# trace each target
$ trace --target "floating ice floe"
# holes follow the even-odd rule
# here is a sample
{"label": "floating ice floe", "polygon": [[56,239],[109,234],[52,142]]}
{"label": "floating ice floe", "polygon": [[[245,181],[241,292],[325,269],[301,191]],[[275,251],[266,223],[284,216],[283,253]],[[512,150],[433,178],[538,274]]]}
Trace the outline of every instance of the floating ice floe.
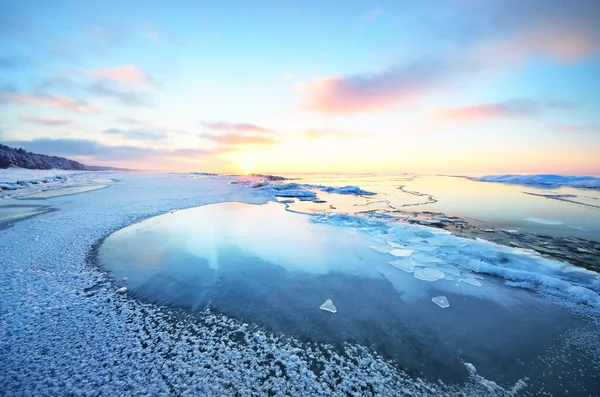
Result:
{"label": "floating ice floe", "polygon": [[397,268],[407,272],[411,274],[414,270],[415,266],[413,262],[410,258],[406,258],[397,260],[387,262]]}
{"label": "floating ice floe", "polygon": [[389,254],[399,257],[407,257],[411,255],[414,251],[406,249],[394,249],[390,251],[389,250]]}
{"label": "floating ice floe", "polygon": [[337,308],[336,307],[331,300],[332,299],[327,299],[320,307],[321,311],[322,310],[328,311],[332,313],[336,313],[337,312]]}
{"label": "floating ice floe", "polygon": [[431,300],[437,305],[442,308],[446,308],[450,306],[449,303],[448,299],[444,296],[439,296],[437,297],[433,297]]}
{"label": "floating ice floe", "polygon": [[424,268],[416,268],[413,273],[414,277],[424,281],[434,281],[445,278],[445,273],[433,267],[426,267]]}

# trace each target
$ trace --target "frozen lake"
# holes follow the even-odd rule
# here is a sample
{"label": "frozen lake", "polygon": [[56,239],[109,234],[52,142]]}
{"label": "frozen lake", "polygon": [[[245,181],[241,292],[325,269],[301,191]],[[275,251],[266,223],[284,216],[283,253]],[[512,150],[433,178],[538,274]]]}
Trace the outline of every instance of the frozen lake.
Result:
{"label": "frozen lake", "polygon": [[478,181],[462,177],[434,175],[392,174],[313,173],[315,174],[289,174],[284,176],[299,179],[292,181],[297,183],[331,186],[354,185],[378,195],[370,197],[344,196],[319,193],[318,197],[327,200],[327,205],[309,202],[297,202],[292,205],[297,211],[316,213],[331,211],[329,205],[335,206],[338,211],[353,213],[365,211],[397,211],[411,212],[432,211],[460,217],[488,227],[508,229],[518,229],[524,232],[541,233],[556,237],[577,237],[600,242],[600,189],[583,189],[568,187],[508,184]]}
{"label": "frozen lake", "polygon": [[[600,386],[596,374],[586,362],[586,335],[594,335],[594,325],[565,307],[523,287],[530,283],[556,299],[572,294],[564,303],[598,305],[597,274],[524,252],[484,242],[463,239],[432,229],[409,225],[392,225],[376,221],[360,221],[346,217],[317,217],[287,212],[281,204],[254,205],[238,203],[222,203],[168,213],[127,227],[108,236],[97,250],[99,265],[110,272],[122,290],[142,301],[200,312],[207,308],[232,318],[305,341],[340,346],[347,343],[364,345],[410,374],[451,383],[466,381],[468,373],[465,362],[475,366],[479,374],[504,386],[509,386],[526,377],[535,390],[593,390]],[[557,379],[549,375],[554,371],[569,371],[569,379]],[[578,356],[565,354],[564,350],[573,343],[577,344]],[[329,298],[336,312],[320,308]],[[583,335],[575,343],[568,335]]]}

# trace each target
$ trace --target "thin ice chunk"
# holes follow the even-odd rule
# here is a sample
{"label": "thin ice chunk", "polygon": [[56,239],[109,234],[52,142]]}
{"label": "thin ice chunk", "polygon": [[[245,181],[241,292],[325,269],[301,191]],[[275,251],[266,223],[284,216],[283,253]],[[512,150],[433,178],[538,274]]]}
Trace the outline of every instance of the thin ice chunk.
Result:
{"label": "thin ice chunk", "polygon": [[388,240],[387,243],[389,245],[392,247],[397,248],[403,248],[404,246],[400,244]]}
{"label": "thin ice chunk", "polygon": [[391,253],[389,254],[399,257],[406,257],[410,256],[413,252],[412,250],[404,249],[394,249],[388,252]]}
{"label": "thin ice chunk", "polygon": [[415,266],[413,262],[410,258],[406,258],[398,260],[390,261],[388,263],[397,268],[407,272],[411,274],[414,270]]}
{"label": "thin ice chunk", "polygon": [[413,274],[415,278],[420,279],[424,281],[434,281],[445,278],[445,273],[435,268],[431,267],[427,267],[425,268],[419,268],[415,269]]}
{"label": "thin ice chunk", "polygon": [[468,284],[470,284],[479,287],[483,285],[477,280],[469,277],[470,278],[466,278],[463,280],[462,281]]}
{"label": "thin ice chunk", "polygon": [[439,296],[437,297],[433,297],[431,300],[440,307],[443,308],[450,307],[448,299],[444,296]]}
{"label": "thin ice chunk", "polygon": [[332,313],[336,313],[337,311],[337,309],[331,300],[332,299],[327,299],[320,307],[321,311],[322,310],[328,311]]}
{"label": "thin ice chunk", "polygon": [[390,249],[388,246],[372,245],[371,244],[370,248],[378,252],[383,253],[387,253],[391,250]]}

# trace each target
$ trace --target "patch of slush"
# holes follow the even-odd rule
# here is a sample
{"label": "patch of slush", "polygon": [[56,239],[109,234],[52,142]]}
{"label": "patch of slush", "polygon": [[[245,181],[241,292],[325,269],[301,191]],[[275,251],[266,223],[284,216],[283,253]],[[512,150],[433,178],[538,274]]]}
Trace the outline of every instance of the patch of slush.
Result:
{"label": "patch of slush", "polygon": [[89,185],[87,186],[83,186],[69,187],[57,189],[43,191],[22,196],[18,197],[20,199],[41,199],[74,194],[87,192],[108,187],[108,185]]}
{"label": "patch of slush", "polygon": [[51,208],[47,206],[31,205],[0,205],[0,228],[1,228],[13,222],[37,215],[42,214],[51,210]]}
{"label": "patch of slush", "polygon": [[321,310],[328,311],[332,313],[336,313],[337,312],[337,308],[336,307],[331,300],[332,299],[327,299],[320,307]]}
{"label": "patch of slush", "polygon": [[437,305],[442,308],[446,308],[450,306],[448,299],[444,296],[439,296],[437,297],[433,297],[431,300]]}

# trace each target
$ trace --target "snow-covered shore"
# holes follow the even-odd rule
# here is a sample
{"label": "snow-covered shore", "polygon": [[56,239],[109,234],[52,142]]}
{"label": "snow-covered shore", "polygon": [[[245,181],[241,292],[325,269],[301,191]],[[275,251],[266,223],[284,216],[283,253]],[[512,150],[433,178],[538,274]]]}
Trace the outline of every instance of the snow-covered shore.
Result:
{"label": "snow-covered shore", "polygon": [[[516,393],[522,385],[502,388],[472,372],[469,382],[460,388],[417,379],[406,374],[365,348],[348,345],[342,353],[331,346],[308,344],[283,336],[276,336],[235,320],[207,312],[200,316],[143,303],[120,293],[107,277],[92,261],[90,254],[93,246],[110,233],[143,219],[169,211],[214,203],[235,201],[253,204],[263,204],[270,198],[257,190],[230,183],[235,177],[186,178],[170,175],[133,174],[119,173],[121,181],[111,184],[108,188],[76,195],[54,197],[46,202],[58,210],[18,222],[0,233],[0,394],[9,395],[236,395],[266,394],[289,395],[366,395],[374,393],[385,395],[508,395]],[[109,178],[115,174],[96,172],[94,176]]]}

